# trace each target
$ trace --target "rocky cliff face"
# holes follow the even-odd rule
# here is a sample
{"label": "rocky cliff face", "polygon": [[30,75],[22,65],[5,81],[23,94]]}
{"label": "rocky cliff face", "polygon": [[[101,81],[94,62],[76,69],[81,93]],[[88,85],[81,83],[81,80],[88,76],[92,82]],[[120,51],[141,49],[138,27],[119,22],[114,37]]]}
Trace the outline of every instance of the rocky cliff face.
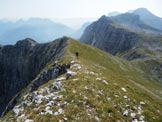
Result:
{"label": "rocky cliff face", "polygon": [[[9,102],[17,93],[28,85],[41,71],[48,63],[56,60],[62,56],[64,52],[64,48],[67,44],[66,42],[66,38],[59,39],[53,42],[43,44],[39,44],[33,40],[28,38],[27,39],[20,41],[19,41],[14,45],[1,46],[0,49],[0,114],[4,111],[6,107]],[[36,85],[40,85],[38,84],[41,80],[37,80]],[[52,73],[47,73],[50,74],[45,77],[49,76],[49,78],[51,77]],[[54,69],[55,69],[59,68],[55,66]]]}
{"label": "rocky cliff face", "polygon": [[115,23],[110,19],[105,16],[102,16],[99,20],[93,23],[89,26],[86,29],[80,39],[83,42],[94,46],[108,52],[112,54],[116,54],[116,53],[125,51],[133,47],[138,40],[140,38],[134,33],[130,32],[125,29],[115,27],[114,25]]}

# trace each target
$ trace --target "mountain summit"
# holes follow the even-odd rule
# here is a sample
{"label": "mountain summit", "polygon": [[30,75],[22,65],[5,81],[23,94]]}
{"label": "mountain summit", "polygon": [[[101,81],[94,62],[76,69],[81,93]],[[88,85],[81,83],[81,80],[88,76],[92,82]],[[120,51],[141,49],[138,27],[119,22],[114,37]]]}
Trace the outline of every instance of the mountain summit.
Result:
{"label": "mountain summit", "polygon": [[20,40],[24,38],[32,38],[42,43],[51,41],[54,39],[56,39],[63,36],[68,36],[75,32],[74,31],[74,30],[62,24],[54,22],[49,19],[35,18],[31,18],[27,20],[19,20],[15,22],[4,22],[0,20],[0,27],[1,25],[0,34],[0,44],[4,45],[11,44],[15,44],[17,40]]}
{"label": "mountain summit", "polygon": [[135,43],[138,41],[138,37],[137,34],[130,32],[127,30],[123,28],[118,27],[118,25],[112,21],[112,19],[108,17],[104,16],[103,16],[97,21],[93,23],[89,26],[86,29],[80,39],[83,42],[97,47],[112,54],[116,54],[116,53],[124,51],[133,47],[134,43]]}
{"label": "mountain summit", "polygon": [[[28,38],[24,40],[19,41],[14,45],[10,45],[1,47],[0,50],[0,101],[0,105],[1,103],[0,110],[0,114],[2,114],[6,108],[6,107],[14,96],[28,85],[29,85],[32,80],[39,74],[50,61],[56,60],[63,55],[63,51],[65,46],[66,46],[66,37],[63,38],[56,41],[44,44],[38,44],[37,42],[33,40]],[[48,79],[48,78],[45,78],[44,81]],[[48,76],[49,78],[52,77],[53,76]]]}

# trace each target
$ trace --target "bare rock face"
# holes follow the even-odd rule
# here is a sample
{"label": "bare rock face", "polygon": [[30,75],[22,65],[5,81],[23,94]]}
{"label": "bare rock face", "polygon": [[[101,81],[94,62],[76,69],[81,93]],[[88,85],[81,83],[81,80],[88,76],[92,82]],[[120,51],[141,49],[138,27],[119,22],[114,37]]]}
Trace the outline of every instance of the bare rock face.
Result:
{"label": "bare rock face", "polygon": [[83,42],[87,44],[92,45],[98,48],[110,53],[114,55],[119,52],[123,52],[127,50],[132,48],[138,40],[139,38],[137,35],[137,34],[130,32],[125,29],[119,28],[114,26],[115,23],[109,18],[105,17],[107,16],[102,16],[99,20],[93,23],[89,26],[86,29],[80,39]]}
{"label": "bare rock face", "polygon": [[[64,52],[64,48],[67,44],[67,38],[65,37],[49,43],[41,44],[39,44],[33,40],[28,38],[24,40],[19,41],[14,45],[0,46],[0,115],[2,114],[9,102],[15,95],[29,84],[41,71],[49,62],[54,61],[61,57],[62,56]],[[44,78],[47,80],[52,77],[49,74],[49,78]]]}

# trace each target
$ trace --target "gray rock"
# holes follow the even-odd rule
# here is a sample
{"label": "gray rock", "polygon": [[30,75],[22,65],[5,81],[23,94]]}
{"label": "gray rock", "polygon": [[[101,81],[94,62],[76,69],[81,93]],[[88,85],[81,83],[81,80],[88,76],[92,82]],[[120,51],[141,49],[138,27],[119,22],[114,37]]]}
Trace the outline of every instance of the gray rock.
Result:
{"label": "gray rock", "polygon": [[115,24],[111,19],[106,17],[107,16],[102,16],[99,20],[93,23],[86,28],[83,35],[81,36],[80,40],[85,43],[91,45],[115,55],[116,53],[125,51],[132,48],[135,45],[139,38],[137,35],[137,34],[130,32],[125,29],[115,27],[115,26],[112,25]]}
{"label": "gray rock", "polygon": [[[50,79],[55,78],[62,74],[66,72],[66,68],[71,66],[65,65],[58,65],[54,64],[51,69],[47,69],[42,72],[41,75],[38,75],[45,67],[50,61],[54,61],[58,59],[62,56],[64,52],[64,48],[67,44],[67,39],[69,38],[64,37],[52,42],[47,43],[43,44],[39,44],[33,40],[31,39],[26,39],[18,42],[14,45],[9,45],[1,47],[0,48],[0,106],[0,116],[4,111],[3,115],[9,110],[13,108],[19,98],[19,94],[15,95],[24,88],[32,81],[31,89],[29,90],[33,91],[36,90],[39,86],[45,83],[50,80]],[[16,95],[15,99],[10,103],[8,102]]]}

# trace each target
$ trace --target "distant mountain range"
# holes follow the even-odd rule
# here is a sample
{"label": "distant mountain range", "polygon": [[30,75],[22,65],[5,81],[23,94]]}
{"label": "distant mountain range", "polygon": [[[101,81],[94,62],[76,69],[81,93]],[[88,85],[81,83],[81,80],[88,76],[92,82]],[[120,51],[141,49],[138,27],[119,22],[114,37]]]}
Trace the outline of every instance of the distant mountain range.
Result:
{"label": "distant mountain range", "polygon": [[[126,14],[122,14],[115,16],[109,17],[103,16],[97,21],[94,22],[87,27],[84,32],[80,39],[83,42],[97,47],[114,55],[118,54],[116,53],[121,53],[128,50],[132,48],[132,49],[137,47],[139,41],[140,43],[142,42],[138,40],[147,40],[149,39],[145,37],[154,36],[152,37],[161,36],[162,32],[161,30],[154,28],[144,23],[140,18],[140,16],[133,13],[124,13]],[[139,56],[136,57],[143,57],[145,57],[141,55]]]}
{"label": "distant mountain range", "polygon": [[83,24],[81,28],[75,31],[71,36],[72,37],[76,39],[79,39],[82,35],[84,32],[84,30],[93,22],[87,22]]}
{"label": "distant mountain range", "polygon": [[112,21],[123,26],[132,31],[141,32],[152,34],[161,34],[162,32],[162,31],[153,27],[149,25],[145,24],[146,23],[139,18],[141,18],[140,16],[133,13],[123,13],[125,14],[121,14],[116,16],[111,17]]}
{"label": "distant mountain range", "polygon": [[[138,15],[139,15],[141,21],[142,21],[146,24],[152,27],[157,29],[162,30],[162,18],[155,15],[147,9],[145,8],[139,8],[135,10],[130,10],[126,13],[131,13]],[[117,11],[112,11],[114,12],[110,12],[108,13],[108,17],[119,16],[117,15],[125,14],[125,13],[121,13]]]}
{"label": "distant mountain range", "polygon": [[158,29],[162,30],[162,18],[159,17],[155,15],[145,8],[140,8],[135,10],[131,13],[133,13],[139,15],[141,20],[147,24],[148,25]]}
{"label": "distant mountain range", "polygon": [[[35,18],[31,18],[27,20],[21,20],[14,22],[0,20],[0,44],[2,45],[11,44],[15,44],[17,40],[21,40],[29,37],[39,41],[41,43],[48,42],[54,39],[64,36],[69,36],[78,39],[80,38],[84,31],[92,22],[85,22],[81,28],[77,30],[73,30],[73,29],[65,25],[58,23],[52,21],[48,19]],[[121,26],[130,31],[134,31],[139,32],[159,35],[162,31],[162,18],[159,17],[153,14],[146,9],[144,8],[140,8],[132,11],[128,11],[128,13],[124,13],[122,14],[118,12],[109,12],[108,16],[113,22],[114,26],[118,27]],[[70,21],[69,19],[68,22]]]}
{"label": "distant mountain range", "polygon": [[0,21],[0,44],[6,45],[7,44],[12,44],[16,43],[17,40],[20,40],[28,37],[32,38],[36,40],[39,40],[39,42],[46,42],[51,41],[54,39],[61,37],[65,35],[68,36],[75,32],[74,31],[74,30],[62,24],[53,22],[53,21],[46,19],[36,18],[32,18],[28,20],[20,20],[16,22],[8,22]]}

